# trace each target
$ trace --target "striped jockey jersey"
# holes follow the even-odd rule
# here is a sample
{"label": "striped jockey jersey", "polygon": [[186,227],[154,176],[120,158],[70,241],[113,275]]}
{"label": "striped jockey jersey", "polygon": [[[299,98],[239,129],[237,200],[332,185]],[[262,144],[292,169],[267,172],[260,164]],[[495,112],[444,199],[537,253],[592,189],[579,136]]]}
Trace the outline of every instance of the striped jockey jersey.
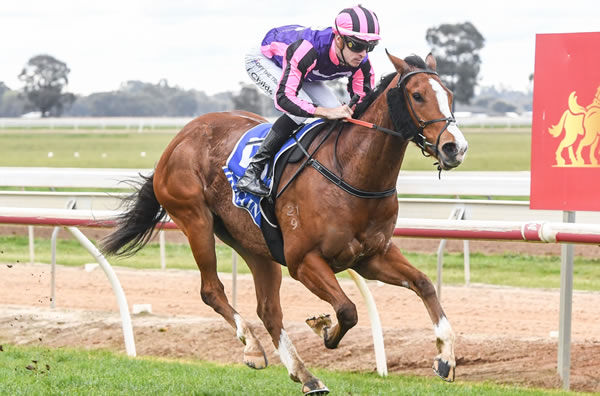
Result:
{"label": "striped jockey jersey", "polygon": [[303,81],[315,81],[332,80],[348,76],[348,91],[351,97],[355,94],[359,95],[361,99],[371,90],[374,84],[374,73],[367,55],[358,67],[345,66],[340,63],[335,52],[334,34],[331,27],[321,30],[315,30],[297,25],[287,25],[270,30],[262,41],[261,52],[284,70],[275,95],[275,105],[279,110],[302,117],[312,117],[316,109],[315,105],[301,99],[297,96],[302,86]]}

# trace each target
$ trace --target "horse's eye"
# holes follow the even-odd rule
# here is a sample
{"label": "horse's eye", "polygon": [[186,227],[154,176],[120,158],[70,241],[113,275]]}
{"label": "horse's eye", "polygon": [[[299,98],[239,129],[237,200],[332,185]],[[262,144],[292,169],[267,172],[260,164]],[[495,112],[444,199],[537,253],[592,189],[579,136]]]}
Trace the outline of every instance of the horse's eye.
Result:
{"label": "horse's eye", "polygon": [[420,93],[416,92],[412,94],[413,99],[418,102],[423,102],[424,100]]}

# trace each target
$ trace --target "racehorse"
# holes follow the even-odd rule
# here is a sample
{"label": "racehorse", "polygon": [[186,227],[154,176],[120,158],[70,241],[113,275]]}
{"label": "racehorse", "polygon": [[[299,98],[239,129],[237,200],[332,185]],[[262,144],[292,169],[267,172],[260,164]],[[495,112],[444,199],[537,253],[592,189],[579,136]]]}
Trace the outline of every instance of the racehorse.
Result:
{"label": "racehorse", "polygon": [[[348,330],[357,324],[357,311],[338,283],[335,273],[351,268],[366,278],[411,289],[422,299],[433,323],[438,355],[434,358],[433,369],[443,379],[453,382],[456,362],[454,351],[455,336],[429,278],[410,264],[391,240],[398,212],[398,205],[395,187],[405,152],[410,141],[415,142],[423,152],[436,158],[440,172],[458,166],[464,158],[468,146],[451,113],[453,96],[437,76],[435,59],[430,53],[424,60],[414,54],[403,60],[387,53],[396,71],[388,75],[357,106],[354,113],[360,124],[343,123],[343,132],[329,135],[314,156],[319,163],[338,174],[345,185],[373,195],[368,198],[351,194],[320,174],[312,167],[305,168],[275,202],[275,211],[284,241],[284,256],[291,276],[333,307],[337,321],[334,325],[327,315],[310,319],[306,322],[322,337],[327,348],[336,348]],[[245,345],[243,359],[246,365],[258,369],[266,367],[267,360],[262,346],[249,325],[229,303],[218,275],[215,248],[215,234],[243,257],[252,272],[257,300],[257,313],[270,335],[273,343],[292,380],[301,383],[304,394],[326,394],[328,390],[324,383],[308,371],[283,326],[279,292],[282,278],[280,265],[274,260],[261,233],[246,212],[232,204],[231,187],[221,168],[243,132],[267,120],[253,113],[236,111],[206,114],[191,121],[173,139],[163,153],[154,171],[132,197],[130,208],[121,216],[116,230],[105,239],[102,249],[109,254],[133,254],[149,240],[154,229],[167,214],[186,235],[201,274],[201,298],[235,329],[237,338]],[[289,164],[283,173],[282,180],[290,179],[300,164]],[[316,139],[310,147],[320,144]]]}

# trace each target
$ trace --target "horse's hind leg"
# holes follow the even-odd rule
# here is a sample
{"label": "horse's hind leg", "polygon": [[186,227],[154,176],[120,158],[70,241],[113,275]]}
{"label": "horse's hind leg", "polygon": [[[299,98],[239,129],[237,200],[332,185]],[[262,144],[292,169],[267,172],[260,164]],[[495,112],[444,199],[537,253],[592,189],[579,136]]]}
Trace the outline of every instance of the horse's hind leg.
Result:
{"label": "horse's hind leg", "polygon": [[287,368],[290,378],[295,381],[303,384],[302,391],[306,394],[328,393],[328,388],[308,371],[283,327],[283,316],[280,301],[281,271],[280,264],[245,254],[244,258],[253,274],[257,299],[257,314],[261,319],[270,335],[282,362]]}
{"label": "horse's hind leg", "polygon": [[259,341],[253,333],[250,326],[233,308],[229,303],[224,291],[224,287],[217,275],[217,264],[215,248],[215,240],[213,232],[213,217],[207,208],[200,208],[192,213],[187,213],[187,217],[177,217],[173,214],[170,214],[173,220],[177,223],[187,236],[196,262],[201,274],[201,297],[203,301],[221,315],[236,331],[237,338],[245,345],[244,354],[244,363],[252,368],[261,369],[267,367],[267,361],[264,350]]}
{"label": "horse's hind leg", "polygon": [[392,244],[385,255],[375,257],[353,268],[365,278],[405,287],[411,289],[422,299],[433,322],[437,348],[439,353],[434,360],[433,368],[437,375],[448,381],[453,381],[456,364],[454,350],[455,335],[438,299],[434,286],[428,277],[409,263],[396,246]]}

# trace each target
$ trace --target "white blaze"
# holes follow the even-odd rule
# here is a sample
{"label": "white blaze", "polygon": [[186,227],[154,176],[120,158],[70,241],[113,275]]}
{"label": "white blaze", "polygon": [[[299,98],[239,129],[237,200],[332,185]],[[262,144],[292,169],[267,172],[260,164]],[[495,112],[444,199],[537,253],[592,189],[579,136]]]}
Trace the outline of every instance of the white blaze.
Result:
{"label": "white blaze", "polygon": [[[446,91],[440,84],[440,83],[432,78],[430,78],[429,82],[436,94],[440,112],[447,118],[452,117],[452,114],[448,102],[448,96]],[[457,146],[459,153],[464,153],[468,145],[466,140],[458,127],[455,122],[448,125],[447,131],[454,136],[455,143]]]}

